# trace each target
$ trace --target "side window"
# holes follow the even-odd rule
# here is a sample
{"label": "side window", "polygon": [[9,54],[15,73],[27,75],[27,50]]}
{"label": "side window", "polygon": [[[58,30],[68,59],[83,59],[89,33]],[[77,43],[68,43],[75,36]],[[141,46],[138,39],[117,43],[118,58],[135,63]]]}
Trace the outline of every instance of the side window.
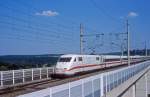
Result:
{"label": "side window", "polygon": [[96,60],[99,61],[99,57],[96,57]]}
{"label": "side window", "polygon": [[75,57],[74,62],[76,62],[76,58]]}
{"label": "side window", "polygon": [[78,61],[82,61],[82,57],[78,57]]}

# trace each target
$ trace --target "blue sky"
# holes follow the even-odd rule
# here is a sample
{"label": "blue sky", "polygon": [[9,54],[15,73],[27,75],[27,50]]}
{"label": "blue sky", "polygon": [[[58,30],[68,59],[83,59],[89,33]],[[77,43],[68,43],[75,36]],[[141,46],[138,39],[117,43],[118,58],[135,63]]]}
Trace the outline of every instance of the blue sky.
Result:
{"label": "blue sky", "polygon": [[150,0],[0,0],[0,55],[7,55],[38,54],[61,53],[79,53],[79,26],[82,22],[84,26],[84,34],[93,34],[104,33],[103,37],[101,36],[97,38],[95,37],[84,37],[85,42],[84,44],[85,52],[87,53],[91,52],[90,48],[96,47],[94,50],[98,53],[116,51],[120,50],[119,46],[110,45],[111,41],[118,45],[120,44],[121,38],[110,34],[111,33],[122,33],[126,32],[125,29],[125,18],[128,16],[130,24],[131,42],[131,49],[139,49],[144,48],[144,42],[146,41],[149,48],[150,40],[149,41],[150,31],[149,27],[150,23],[150,18],[149,20],[150,14]]}

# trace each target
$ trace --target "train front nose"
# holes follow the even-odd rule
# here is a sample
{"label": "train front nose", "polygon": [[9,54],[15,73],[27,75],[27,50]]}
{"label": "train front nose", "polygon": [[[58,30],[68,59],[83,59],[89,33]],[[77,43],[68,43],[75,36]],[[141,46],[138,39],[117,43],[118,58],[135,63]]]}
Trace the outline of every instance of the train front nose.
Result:
{"label": "train front nose", "polygon": [[55,70],[55,74],[65,74],[65,73],[67,69],[65,68],[56,68]]}
{"label": "train front nose", "polygon": [[55,73],[58,74],[65,74],[67,71],[68,67],[68,63],[63,63],[61,62],[57,64],[55,69]]}
{"label": "train front nose", "polygon": [[70,69],[71,57],[61,57],[58,61],[56,65],[55,71],[55,75],[68,75],[69,71],[68,72],[69,67]]}
{"label": "train front nose", "polygon": [[55,70],[54,74],[52,74],[52,78],[64,78],[68,77],[68,73],[67,68],[60,68],[56,67]]}

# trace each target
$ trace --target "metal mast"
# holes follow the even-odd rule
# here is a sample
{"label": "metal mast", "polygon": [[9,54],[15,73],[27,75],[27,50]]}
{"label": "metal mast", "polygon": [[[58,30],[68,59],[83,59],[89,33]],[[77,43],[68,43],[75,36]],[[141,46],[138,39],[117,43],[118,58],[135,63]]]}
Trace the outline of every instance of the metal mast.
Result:
{"label": "metal mast", "polygon": [[145,40],[145,56],[147,56],[147,45]]}
{"label": "metal mast", "polygon": [[83,54],[83,26],[84,25],[80,24],[80,54]]}
{"label": "metal mast", "polygon": [[129,23],[127,18],[126,22],[127,30],[127,52],[128,62],[128,66],[130,66],[130,38],[129,27]]}

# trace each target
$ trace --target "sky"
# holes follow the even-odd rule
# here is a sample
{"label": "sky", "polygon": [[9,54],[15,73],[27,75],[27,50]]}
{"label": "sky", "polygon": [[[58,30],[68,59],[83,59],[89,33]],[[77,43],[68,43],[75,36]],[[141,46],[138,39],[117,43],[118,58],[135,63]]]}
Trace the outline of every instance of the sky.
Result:
{"label": "sky", "polygon": [[[126,34],[115,34],[118,33],[126,33],[126,19],[130,20],[129,21],[129,25],[130,39],[131,49],[141,49],[145,47],[145,41],[149,49],[150,45],[150,38],[149,40],[150,32],[150,27],[149,29],[150,21],[150,1],[148,0],[0,0],[0,55],[23,55],[46,54],[79,53],[80,47],[80,37],[79,39],[80,31],[80,24],[82,23],[83,27],[84,39],[84,52],[88,54],[94,51],[97,53],[111,52],[116,51],[120,51],[120,45],[122,42],[125,46],[125,42]],[[96,36],[103,33],[104,35]],[[90,35],[92,36],[85,36]]]}

